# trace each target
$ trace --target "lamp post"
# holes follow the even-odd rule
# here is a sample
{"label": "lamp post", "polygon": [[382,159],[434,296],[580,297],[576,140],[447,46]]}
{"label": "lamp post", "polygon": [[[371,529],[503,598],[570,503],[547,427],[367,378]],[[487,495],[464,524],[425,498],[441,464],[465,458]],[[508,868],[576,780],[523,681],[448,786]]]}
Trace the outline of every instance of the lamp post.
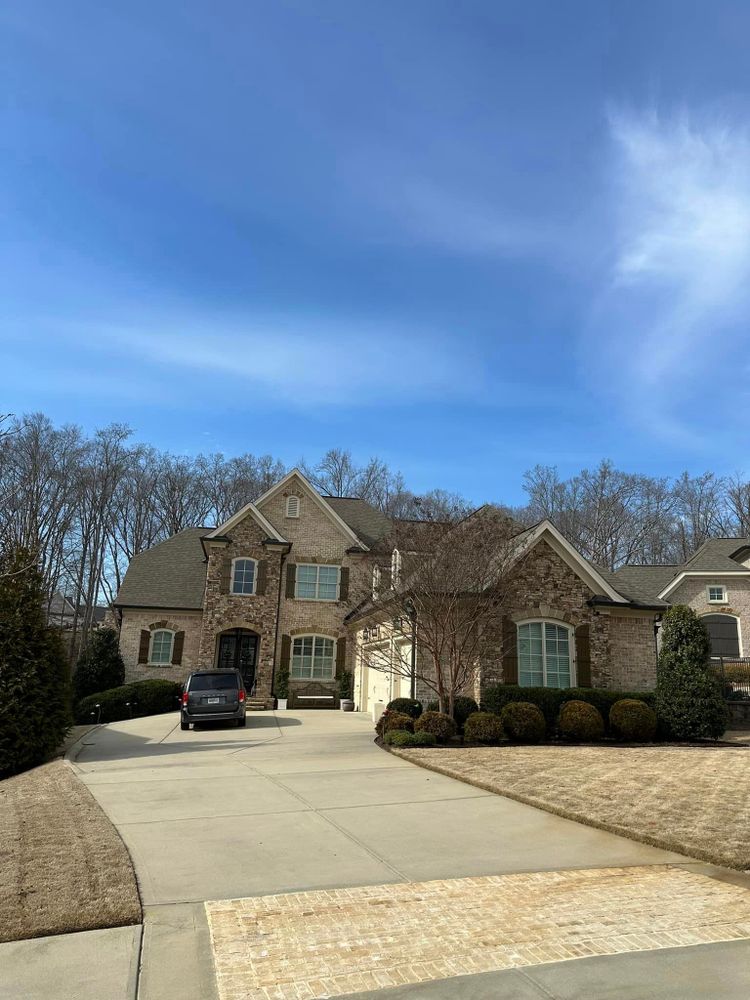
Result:
{"label": "lamp post", "polygon": [[412,700],[416,700],[416,640],[417,610],[410,597],[405,603],[405,607],[411,624],[411,671],[410,696]]}

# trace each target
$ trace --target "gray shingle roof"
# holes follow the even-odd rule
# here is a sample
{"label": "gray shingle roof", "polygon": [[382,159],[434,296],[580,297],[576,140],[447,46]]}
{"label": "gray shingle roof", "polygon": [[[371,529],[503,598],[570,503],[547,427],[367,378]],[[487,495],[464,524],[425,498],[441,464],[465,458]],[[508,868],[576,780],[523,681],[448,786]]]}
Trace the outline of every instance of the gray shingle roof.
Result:
{"label": "gray shingle roof", "polygon": [[205,556],[200,540],[211,528],[199,527],[186,529],[163,542],[137,555],[132,559],[115,602],[119,606],[185,609],[200,609],[203,604],[206,571]]}
{"label": "gray shingle roof", "polygon": [[682,568],[678,566],[660,565],[655,566],[643,565],[627,565],[606,576],[619,593],[631,600],[640,603],[652,604],[666,607],[668,603],[659,599],[658,595]]}
{"label": "gray shingle roof", "polygon": [[680,570],[687,572],[743,572],[750,573],[750,569],[732,559],[731,555],[739,549],[750,545],[750,539],[734,537],[708,539]]}
{"label": "gray shingle roof", "polygon": [[392,530],[391,520],[382,512],[365,501],[359,498],[324,496],[323,498],[354,532],[368,547],[372,547]]}

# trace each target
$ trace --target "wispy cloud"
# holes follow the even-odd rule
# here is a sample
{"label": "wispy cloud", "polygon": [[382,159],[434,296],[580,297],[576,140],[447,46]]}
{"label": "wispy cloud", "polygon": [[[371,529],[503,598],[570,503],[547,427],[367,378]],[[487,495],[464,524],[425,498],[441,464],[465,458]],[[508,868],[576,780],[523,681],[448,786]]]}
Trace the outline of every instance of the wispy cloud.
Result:
{"label": "wispy cloud", "polygon": [[742,391],[748,371],[738,373],[736,347],[748,343],[746,313],[750,299],[750,133],[741,125],[682,112],[672,116],[616,110],[609,115],[613,253],[609,278],[594,311],[593,337],[586,340],[586,352],[600,385],[609,386],[631,412],[653,422],[654,430],[675,438],[696,439],[693,417],[699,417],[705,428],[704,411],[695,412],[696,395],[703,389],[703,403],[722,375],[734,375],[733,396]]}

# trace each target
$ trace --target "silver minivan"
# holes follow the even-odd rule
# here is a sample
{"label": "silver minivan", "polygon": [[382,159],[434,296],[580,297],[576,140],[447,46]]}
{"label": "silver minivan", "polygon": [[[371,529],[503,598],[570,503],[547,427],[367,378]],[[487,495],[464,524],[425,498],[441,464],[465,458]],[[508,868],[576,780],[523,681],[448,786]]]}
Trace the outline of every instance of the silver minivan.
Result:
{"label": "silver minivan", "polygon": [[181,699],[181,730],[188,730],[191,723],[231,720],[237,720],[237,727],[246,727],[246,694],[242,678],[238,671],[230,670],[206,670],[192,673],[185,683]]}

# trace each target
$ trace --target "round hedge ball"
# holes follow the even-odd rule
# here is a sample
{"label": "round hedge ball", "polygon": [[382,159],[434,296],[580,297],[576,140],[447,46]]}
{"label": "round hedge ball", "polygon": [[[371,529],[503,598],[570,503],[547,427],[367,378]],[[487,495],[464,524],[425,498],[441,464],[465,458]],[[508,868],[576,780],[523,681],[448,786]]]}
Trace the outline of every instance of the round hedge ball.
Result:
{"label": "round hedge ball", "polygon": [[409,715],[395,711],[389,711],[386,716],[385,728],[385,732],[398,731],[403,731],[414,732],[414,719]]}
{"label": "round hedge ball", "polygon": [[635,742],[650,742],[654,740],[657,728],[657,717],[654,711],[643,701],[636,699],[621,699],[614,703],[610,709],[609,718],[610,728],[616,737],[623,740]]}
{"label": "round hedge ball", "polygon": [[573,700],[564,703],[561,708],[558,719],[558,725],[561,735],[568,739],[579,742],[596,742],[603,739],[605,730],[604,720],[599,710],[588,702]]}
{"label": "round hedge ball", "polygon": [[546,722],[543,714],[537,706],[528,702],[510,702],[504,706],[500,718],[502,727],[508,737],[512,742],[521,743],[540,743],[546,735]]}
{"label": "round hedge ball", "polygon": [[432,734],[438,741],[442,743],[446,742],[456,734],[456,723],[451,717],[443,713],[432,711],[426,711],[415,721],[414,726],[415,732],[427,732]]}
{"label": "round hedge ball", "polygon": [[491,713],[477,711],[470,715],[464,725],[464,738],[466,742],[474,742],[484,744],[496,744],[502,739],[503,733],[502,723],[498,715]]}

